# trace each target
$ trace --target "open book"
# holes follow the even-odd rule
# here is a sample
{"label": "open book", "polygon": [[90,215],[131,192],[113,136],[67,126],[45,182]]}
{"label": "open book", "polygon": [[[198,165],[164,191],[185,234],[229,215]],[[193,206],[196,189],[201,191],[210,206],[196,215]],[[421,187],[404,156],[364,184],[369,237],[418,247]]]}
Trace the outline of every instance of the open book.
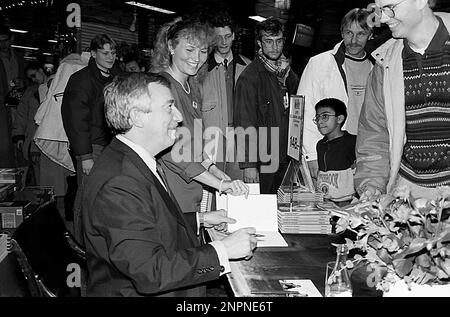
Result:
{"label": "open book", "polygon": [[243,196],[221,195],[217,195],[217,209],[224,209],[228,211],[228,216],[237,220],[236,224],[228,224],[228,231],[232,232],[244,227],[256,227],[256,233],[263,236],[258,238],[258,247],[288,247],[287,243],[278,231],[277,210],[277,196],[274,194],[250,194],[247,199]]}

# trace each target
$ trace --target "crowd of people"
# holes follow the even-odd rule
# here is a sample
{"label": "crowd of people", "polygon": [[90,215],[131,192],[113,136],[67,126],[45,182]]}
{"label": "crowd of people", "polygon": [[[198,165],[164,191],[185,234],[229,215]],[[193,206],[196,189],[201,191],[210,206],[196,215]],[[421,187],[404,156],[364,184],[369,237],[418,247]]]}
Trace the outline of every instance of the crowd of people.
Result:
{"label": "crowd of people", "polygon": [[[305,103],[302,151],[318,191],[340,207],[356,200],[373,199],[399,185],[408,185],[415,197],[436,195],[437,186],[450,185],[450,31],[450,13],[433,13],[434,0],[375,0],[377,19],[390,27],[393,36],[370,54],[365,47],[373,35],[372,13],[364,9],[353,8],[342,19],[340,30],[342,39],[334,48],[312,57],[301,74],[296,74],[284,52],[286,36],[283,24],[274,17],[257,24],[256,37],[257,49],[253,61],[232,49],[237,29],[229,14],[219,12],[210,22],[190,15],[161,26],[156,38],[150,67],[146,67],[135,55],[123,57],[123,69],[117,67],[116,43],[109,35],[101,34],[92,39],[88,59],[68,77],[60,102],[60,120],[67,138],[66,154],[72,158],[72,173],[76,174],[78,188],[73,208],[75,237],[87,252],[87,296],[205,296],[205,283],[230,272],[230,260],[251,258],[257,244],[254,228],[244,228],[227,235],[223,239],[209,242],[200,238],[200,230],[204,227],[224,231],[227,223],[233,223],[224,210],[200,212],[204,189],[232,195],[249,195],[248,183],[259,183],[261,193],[276,194],[290,161],[287,155],[290,95],[304,95]],[[42,185],[46,171],[40,161],[49,160],[34,143],[36,127],[34,117],[51,86],[54,75],[47,74],[41,65],[32,63],[23,68],[20,57],[10,48],[11,32],[0,27],[0,167],[12,166],[19,150],[28,162],[36,183]],[[32,84],[25,89],[17,107],[4,107],[10,92],[19,86],[22,72]],[[214,147],[204,137],[212,131]]]}

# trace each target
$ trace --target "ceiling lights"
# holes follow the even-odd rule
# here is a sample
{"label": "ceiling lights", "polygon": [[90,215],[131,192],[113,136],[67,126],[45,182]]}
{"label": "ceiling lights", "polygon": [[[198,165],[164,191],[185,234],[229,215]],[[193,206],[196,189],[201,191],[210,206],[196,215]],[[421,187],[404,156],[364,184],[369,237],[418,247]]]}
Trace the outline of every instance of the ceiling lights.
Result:
{"label": "ceiling lights", "polygon": [[33,50],[39,50],[38,48],[34,47],[23,46],[15,45],[11,45],[11,47],[24,49]]}
{"label": "ceiling lights", "polygon": [[134,1],[127,1],[129,2],[124,2],[127,4],[150,10],[151,10],[167,14],[174,14],[177,12],[172,11],[149,5]]}
{"label": "ceiling lights", "polygon": [[30,31],[17,29],[10,28],[10,31],[16,33],[27,33]]}
{"label": "ceiling lights", "polygon": [[259,22],[263,22],[263,21],[267,20],[267,18],[257,15],[255,16],[249,16],[249,18],[255,20]]}

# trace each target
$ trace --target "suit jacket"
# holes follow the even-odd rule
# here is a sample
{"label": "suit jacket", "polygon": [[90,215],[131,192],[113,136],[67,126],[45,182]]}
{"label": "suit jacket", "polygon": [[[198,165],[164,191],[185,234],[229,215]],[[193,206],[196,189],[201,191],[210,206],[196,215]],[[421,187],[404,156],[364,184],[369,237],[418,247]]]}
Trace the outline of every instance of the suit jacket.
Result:
{"label": "suit jacket", "polygon": [[184,215],[142,159],[128,146],[114,138],[110,145],[106,147],[94,166],[86,186],[83,201],[83,221],[85,228],[85,234],[88,270],[89,275],[87,290],[87,296],[142,296],[147,295],[170,296],[205,296],[205,288],[199,284],[219,278],[220,266],[217,254],[212,245],[200,245],[196,236],[196,224],[195,213]]}

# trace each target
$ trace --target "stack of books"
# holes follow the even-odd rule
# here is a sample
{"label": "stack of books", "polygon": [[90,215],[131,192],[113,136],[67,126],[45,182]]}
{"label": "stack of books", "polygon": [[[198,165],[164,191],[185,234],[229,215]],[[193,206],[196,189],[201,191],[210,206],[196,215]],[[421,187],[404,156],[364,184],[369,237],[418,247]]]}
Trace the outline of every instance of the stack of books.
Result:
{"label": "stack of books", "polygon": [[307,187],[303,186],[296,186],[292,187],[286,186],[280,186],[277,193],[277,197],[278,203],[290,203],[292,198],[293,202],[323,202],[323,193],[319,192],[311,192]]}
{"label": "stack of books", "polygon": [[332,226],[330,223],[330,219],[331,215],[329,211],[318,207],[315,202],[307,202],[303,203],[296,203],[291,207],[289,203],[285,204],[278,204],[278,228],[281,233],[306,234],[330,234],[332,231]]}
{"label": "stack of books", "polygon": [[9,239],[9,235],[5,233],[0,233],[0,262],[6,257],[8,253]]}

